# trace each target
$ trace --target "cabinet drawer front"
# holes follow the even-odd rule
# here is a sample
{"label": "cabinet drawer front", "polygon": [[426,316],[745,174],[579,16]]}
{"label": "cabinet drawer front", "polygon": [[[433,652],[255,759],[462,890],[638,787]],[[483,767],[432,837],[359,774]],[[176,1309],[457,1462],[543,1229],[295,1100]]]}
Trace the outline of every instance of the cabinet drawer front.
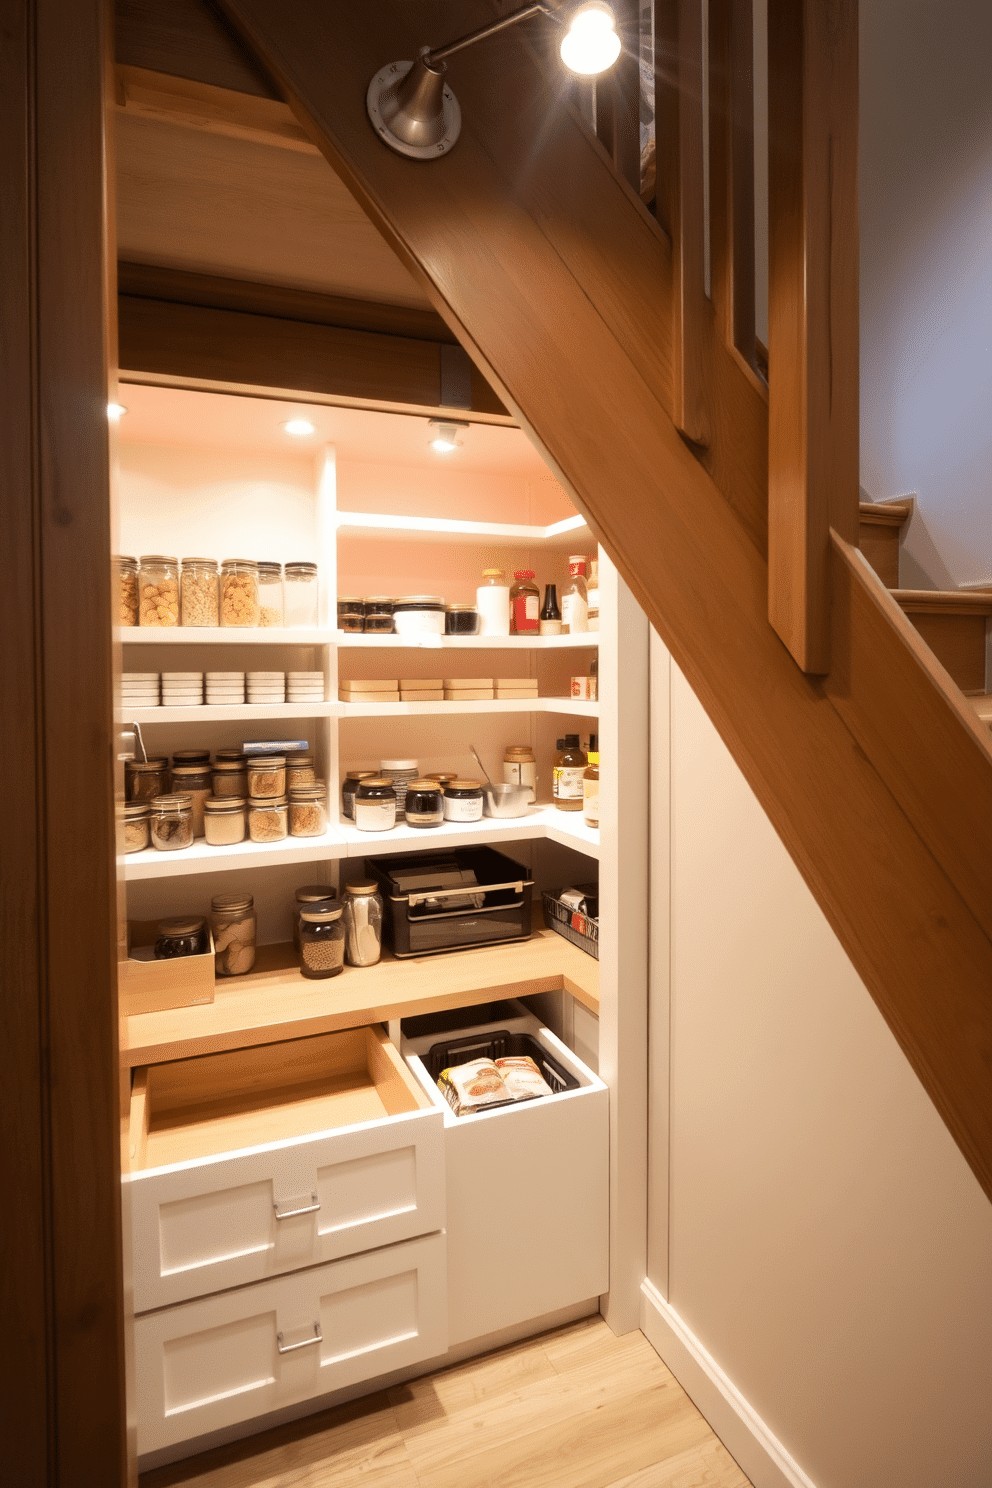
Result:
{"label": "cabinet drawer front", "polygon": [[437,1356],[446,1350],[445,1238],[438,1234],[139,1317],[135,1323],[139,1454],[144,1454]]}
{"label": "cabinet drawer front", "polygon": [[131,1175],[135,1309],[138,1313],[424,1234],[445,1226],[445,1183],[441,1111],[420,1111],[358,1126]]}

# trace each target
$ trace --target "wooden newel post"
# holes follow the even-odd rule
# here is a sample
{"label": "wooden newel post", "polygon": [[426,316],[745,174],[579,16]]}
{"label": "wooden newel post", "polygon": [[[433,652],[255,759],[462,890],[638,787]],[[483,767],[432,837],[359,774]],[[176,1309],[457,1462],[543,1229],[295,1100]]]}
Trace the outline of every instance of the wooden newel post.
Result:
{"label": "wooden newel post", "polygon": [[830,669],[830,529],[857,545],[859,472],[858,141],[858,0],[768,0],[769,153],[769,621],[806,673],[823,674]]}

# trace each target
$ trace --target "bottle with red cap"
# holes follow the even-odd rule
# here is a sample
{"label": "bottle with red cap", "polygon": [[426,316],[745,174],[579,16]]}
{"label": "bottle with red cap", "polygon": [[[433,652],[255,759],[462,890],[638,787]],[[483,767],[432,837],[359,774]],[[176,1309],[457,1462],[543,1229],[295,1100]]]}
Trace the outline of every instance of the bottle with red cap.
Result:
{"label": "bottle with red cap", "polygon": [[586,559],[584,555],[570,555],[569,560],[569,568],[570,580],[561,600],[562,618],[565,631],[570,634],[583,633],[588,631],[588,593],[585,575],[586,569]]}

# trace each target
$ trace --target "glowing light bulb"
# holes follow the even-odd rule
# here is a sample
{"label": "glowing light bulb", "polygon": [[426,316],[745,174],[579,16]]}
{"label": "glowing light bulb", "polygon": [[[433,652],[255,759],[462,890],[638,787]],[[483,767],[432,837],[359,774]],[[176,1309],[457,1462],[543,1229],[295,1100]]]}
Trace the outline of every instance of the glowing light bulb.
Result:
{"label": "glowing light bulb", "polygon": [[311,435],[315,432],[315,426],[307,420],[297,418],[287,421],[282,424],[284,431],[288,434],[295,437],[305,437]]}
{"label": "glowing light bulb", "polygon": [[599,74],[613,65],[620,53],[621,43],[615,29],[615,17],[609,6],[599,0],[590,0],[575,11],[568,30],[561,42],[560,53],[563,61],[570,70],[578,74],[587,76]]}
{"label": "glowing light bulb", "polygon": [[108,419],[112,422],[118,422],[121,417],[126,414],[128,410],[125,406],[118,403],[108,403],[107,408],[107,413]]}
{"label": "glowing light bulb", "polygon": [[461,447],[460,432],[468,427],[466,422],[454,420],[441,420],[431,419],[428,424],[431,436],[429,442],[432,449],[437,453],[447,454]]}

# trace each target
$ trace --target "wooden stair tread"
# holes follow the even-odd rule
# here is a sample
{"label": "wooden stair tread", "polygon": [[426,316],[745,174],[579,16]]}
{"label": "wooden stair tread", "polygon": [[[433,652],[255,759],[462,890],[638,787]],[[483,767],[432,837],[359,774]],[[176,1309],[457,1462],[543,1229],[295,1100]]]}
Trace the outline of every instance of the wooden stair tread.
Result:
{"label": "wooden stair tread", "polygon": [[954,590],[950,591],[893,589],[891,593],[906,614],[923,613],[953,615],[969,615],[992,616],[992,588],[984,590]]}
{"label": "wooden stair tread", "polygon": [[992,695],[985,693],[971,696],[970,701],[979,719],[992,727]]}
{"label": "wooden stair tread", "polygon": [[914,505],[914,497],[908,497],[884,503],[864,501],[859,503],[859,518],[861,523],[866,525],[900,527],[906,522],[912,513]]}

